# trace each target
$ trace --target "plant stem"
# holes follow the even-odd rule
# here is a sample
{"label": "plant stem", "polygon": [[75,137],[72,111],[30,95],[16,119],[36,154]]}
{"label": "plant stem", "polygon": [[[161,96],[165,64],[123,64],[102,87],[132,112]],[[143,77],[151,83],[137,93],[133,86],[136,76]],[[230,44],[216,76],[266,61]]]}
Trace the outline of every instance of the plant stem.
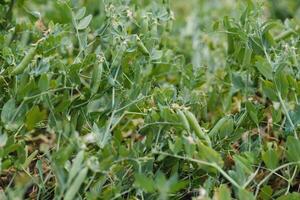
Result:
{"label": "plant stem", "polygon": [[293,165],[300,164],[300,161],[296,162],[292,162],[284,164],[276,168],[269,173],[271,174],[269,174],[261,181],[259,183],[256,188],[255,195],[255,197],[257,197],[259,190],[260,186],[270,178],[275,172],[284,168],[288,166]]}
{"label": "plant stem", "polygon": [[277,88],[277,95],[282,106],[285,114],[289,122],[292,127],[294,134],[294,135],[297,140],[299,139],[298,136],[297,132],[295,128],[295,126],[290,116],[288,111],[282,98],[281,94],[278,90]]}
{"label": "plant stem", "polygon": [[242,187],[232,178],[219,166],[217,164],[208,162],[201,160],[190,158],[182,156],[176,155],[171,154],[159,151],[155,151],[155,150],[151,153],[163,155],[176,158],[183,160],[187,160],[188,161],[193,162],[204,165],[212,167],[219,171],[230,183],[239,189],[242,189]]}

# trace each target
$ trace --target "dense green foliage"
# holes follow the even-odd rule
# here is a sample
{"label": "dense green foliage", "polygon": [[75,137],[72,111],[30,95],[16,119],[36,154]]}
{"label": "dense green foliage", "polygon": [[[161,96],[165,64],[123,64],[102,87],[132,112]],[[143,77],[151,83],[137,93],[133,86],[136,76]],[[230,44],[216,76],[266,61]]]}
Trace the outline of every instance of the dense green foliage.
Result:
{"label": "dense green foliage", "polygon": [[300,49],[300,2],[292,0],[127,0],[0,0],[0,199],[105,199],[192,199],[196,200],[211,199],[217,200],[238,199],[245,200],[300,199],[300,143],[299,139],[300,115]]}

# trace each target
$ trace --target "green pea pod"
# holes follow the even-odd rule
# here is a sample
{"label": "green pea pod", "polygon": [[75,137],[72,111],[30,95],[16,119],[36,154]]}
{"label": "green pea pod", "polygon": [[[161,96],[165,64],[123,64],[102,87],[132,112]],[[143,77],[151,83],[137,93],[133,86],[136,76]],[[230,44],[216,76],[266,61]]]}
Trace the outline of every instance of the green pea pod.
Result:
{"label": "green pea pod", "polygon": [[177,110],[177,113],[182,123],[182,124],[187,131],[190,132],[190,126],[188,121],[186,117],[182,111],[181,110]]}
{"label": "green pea pod", "polygon": [[142,53],[146,55],[150,55],[149,51],[148,50],[140,39],[141,38],[137,38],[137,45],[139,49]]}
{"label": "green pea pod", "polygon": [[218,136],[218,138],[223,138],[228,137],[233,133],[234,129],[234,123],[233,118],[229,116],[226,116],[224,117],[218,121],[215,125],[211,130],[208,135],[211,137],[209,138],[215,138],[213,137]]}
{"label": "green pea pod", "polygon": [[97,93],[98,90],[101,82],[101,80],[103,69],[103,64],[101,61],[100,63],[96,63],[94,66],[91,82],[91,91],[92,95],[96,93]]}
{"label": "green pea pod", "polygon": [[243,65],[242,63],[243,67],[246,67],[250,64],[251,60],[252,53],[252,49],[250,49],[250,48],[246,46],[245,49],[245,51],[243,61]]}
{"label": "green pea pod", "polygon": [[210,137],[214,137],[218,132],[223,125],[225,124],[228,119],[227,117],[224,117],[220,119],[210,131],[209,134]]}
{"label": "green pea pod", "polygon": [[66,193],[65,194],[64,200],[73,200],[85,179],[87,175],[88,169],[89,168],[85,168],[81,170],[77,176],[74,181],[68,189]]}
{"label": "green pea pod", "polygon": [[284,40],[295,34],[295,31],[293,30],[288,30],[284,32],[283,32],[279,35],[275,37],[275,41],[278,42],[282,40]]}
{"label": "green pea pod", "polygon": [[234,52],[234,37],[233,39],[232,33],[230,33],[232,28],[231,28],[230,24],[229,19],[230,18],[226,17],[224,19],[224,25],[228,32],[227,35],[227,41],[228,51],[227,49],[228,54],[233,54]]}
{"label": "green pea pod", "polygon": [[23,73],[24,71],[28,66],[30,62],[31,62],[35,55],[36,54],[37,46],[33,46],[35,47],[31,47],[31,48],[23,59],[19,64],[11,73],[11,75],[17,75]]}
{"label": "green pea pod", "polygon": [[205,140],[205,141],[209,147],[210,145],[211,147],[211,142],[209,137],[203,132],[196,118],[193,113],[189,112],[190,111],[185,111],[184,113],[193,131],[194,131],[198,138]]}

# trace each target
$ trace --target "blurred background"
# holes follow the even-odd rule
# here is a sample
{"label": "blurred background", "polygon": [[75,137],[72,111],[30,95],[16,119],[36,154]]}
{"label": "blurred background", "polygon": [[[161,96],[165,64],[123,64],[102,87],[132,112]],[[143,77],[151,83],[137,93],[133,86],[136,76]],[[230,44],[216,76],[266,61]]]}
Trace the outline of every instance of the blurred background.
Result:
{"label": "blurred background", "polygon": [[[100,29],[108,16],[106,16],[105,7],[110,4],[114,5],[118,4],[130,8],[132,16],[138,19],[140,13],[136,12],[140,7],[154,9],[156,3],[157,7],[161,7],[162,3],[168,7],[173,16],[172,23],[169,24],[171,34],[168,34],[169,44],[177,53],[184,55],[187,63],[191,63],[195,67],[204,66],[213,71],[218,68],[225,66],[226,62],[224,48],[227,44],[225,39],[226,35],[218,28],[225,16],[238,19],[242,16],[239,15],[245,10],[247,2],[254,1],[259,2],[260,8],[261,9],[259,18],[265,20],[269,19],[281,21],[287,26],[282,29],[288,29],[293,24],[299,24],[300,18],[300,0],[184,0],[186,1],[178,0],[108,0],[0,0],[0,28],[7,30],[11,28],[6,24],[12,17],[16,24],[25,24],[24,22],[31,22],[32,26],[36,26],[36,21],[40,18],[46,26],[50,22],[68,25],[72,26],[72,19],[70,9],[66,6],[66,2],[71,6],[73,10],[77,10],[81,7],[85,6],[87,10],[87,14],[92,14],[93,18],[90,27],[94,30]],[[19,30],[27,30],[24,27]]]}
{"label": "blurred background", "polygon": [[[41,13],[46,20],[53,20],[54,22],[69,23],[71,18],[66,11],[66,9],[61,2],[69,2],[74,5],[79,6],[77,5],[87,6],[88,11],[96,16],[101,16],[104,4],[111,2],[117,2],[125,4],[132,4],[137,6],[145,6],[155,1],[148,0],[82,0],[59,0],[55,1],[51,0],[0,0],[0,21],[4,21],[8,17],[12,17],[9,11],[13,9],[15,14],[19,16],[17,20],[23,21],[28,15],[32,11],[37,11]],[[219,18],[225,15],[234,16],[241,4],[243,4],[248,1],[246,0],[188,0],[184,1],[180,0],[161,0],[170,4],[172,10],[174,11],[177,24],[184,23],[195,14],[203,23],[208,23],[210,20]],[[266,9],[266,16],[273,19],[278,19],[283,21],[288,18],[300,17],[300,0],[255,0],[256,2],[260,2]],[[194,23],[198,23],[195,20]]]}

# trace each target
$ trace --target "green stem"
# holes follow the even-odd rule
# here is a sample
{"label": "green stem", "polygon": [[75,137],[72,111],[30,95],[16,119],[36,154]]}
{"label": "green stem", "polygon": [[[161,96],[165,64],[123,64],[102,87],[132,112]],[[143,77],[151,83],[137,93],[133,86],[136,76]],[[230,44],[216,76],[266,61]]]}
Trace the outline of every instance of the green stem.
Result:
{"label": "green stem", "polygon": [[293,165],[300,164],[300,161],[296,162],[292,162],[284,164],[276,168],[269,173],[271,174],[269,174],[261,181],[259,183],[256,188],[255,195],[257,197],[259,190],[261,185],[265,183],[275,172],[289,166]]}
{"label": "green stem", "polygon": [[186,160],[192,162],[193,162],[204,165],[209,166],[214,168],[221,173],[224,177],[225,178],[233,185],[239,189],[242,189],[242,187],[232,178],[219,166],[215,163],[205,162],[207,161],[199,160],[182,156],[176,155],[171,154],[159,151],[153,151],[154,154],[158,154],[171,157],[177,158],[182,160]]}
{"label": "green stem", "polygon": [[282,98],[281,94],[277,89],[277,95],[282,106],[285,114],[289,122],[292,127],[294,134],[294,135],[297,140],[299,139],[298,136],[297,132],[295,128],[295,126],[290,116],[288,111]]}

